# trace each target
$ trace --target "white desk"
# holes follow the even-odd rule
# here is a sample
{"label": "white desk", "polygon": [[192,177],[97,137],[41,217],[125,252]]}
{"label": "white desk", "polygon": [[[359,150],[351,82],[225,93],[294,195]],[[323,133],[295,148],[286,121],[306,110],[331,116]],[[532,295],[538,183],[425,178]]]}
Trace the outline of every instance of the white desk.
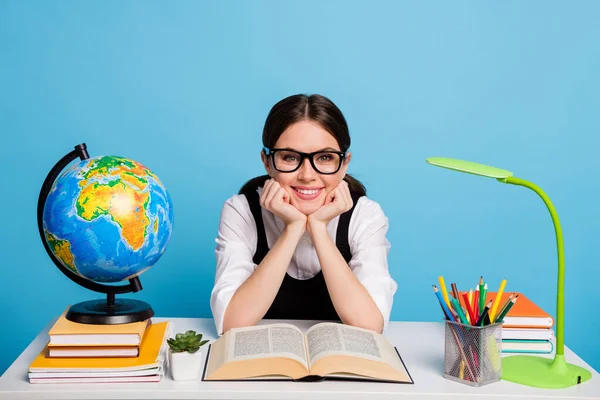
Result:
{"label": "white desk", "polygon": [[[435,399],[446,396],[458,399],[469,397],[478,399],[537,398],[566,399],[577,398],[600,399],[600,375],[565,346],[565,355],[568,362],[580,365],[592,371],[592,379],[580,385],[565,389],[555,390],[536,389],[504,381],[477,388],[454,382],[443,378],[444,329],[443,323],[425,322],[391,322],[385,335],[398,349],[414,381],[415,385],[362,382],[340,382],[330,381],[308,383],[302,382],[208,382],[199,381],[174,382],[168,372],[160,383],[73,384],[29,384],[27,378],[28,366],[47,342],[49,325],[45,328],[0,378],[0,400],[35,399],[283,399],[413,399]],[[172,318],[174,333],[191,329],[204,334],[207,339],[216,339],[216,333],[212,319],[190,319]],[[297,326],[306,329],[312,322],[297,321]],[[156,323],[167,319],[161,318],[152,318]]]}

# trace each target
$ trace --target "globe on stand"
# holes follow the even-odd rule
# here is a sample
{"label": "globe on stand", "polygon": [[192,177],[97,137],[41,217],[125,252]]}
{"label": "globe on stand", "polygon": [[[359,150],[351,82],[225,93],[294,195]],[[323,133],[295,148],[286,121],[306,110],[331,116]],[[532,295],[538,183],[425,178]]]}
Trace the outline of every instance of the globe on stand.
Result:
{"label": "globe on stand", "polygon": [[[89,157],[85,144],[79,144],[53,167],[43,183],[38,200],[37,213],[38,228],[44,247],[54,263],[67,277],[87,289],[106,294],[106,299],[86,301],[70,306],[65,318],[75,322],[93,324],[120,324],[146,320],[154,315],[151,305],[143,301],[128,299],[115,299],[115,294],[137,292],[143,289],[138,276],[157,262],[164,252],[170,240],[173,227],[173,208],[169,194],[157,176],[142,164],[126,158],[113,156]],[[61,173],[77,157],[77,162]],[[129,281],[124,285],[113,285],[122,281]]]}

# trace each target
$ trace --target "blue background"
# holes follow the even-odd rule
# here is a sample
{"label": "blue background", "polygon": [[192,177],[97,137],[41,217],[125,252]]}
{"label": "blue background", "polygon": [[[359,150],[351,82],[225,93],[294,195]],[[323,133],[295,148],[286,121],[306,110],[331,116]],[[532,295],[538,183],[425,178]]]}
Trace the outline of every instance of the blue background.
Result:
{"label": "blue background", "polygon": [[170,246],[155,267],[140,277],[145,290],[127,297],[150,301],[158,317],[210,317],[209,298],[215,271],[214,243],[221,206],[247,179],[263,172],[259,157],[262,125],[273,103],[293,93],[321,93],[331,98],[343,111],[351,127],[353,159],[349,171],[366,184],[369,196],[380,203],[390,220],[390,272],[399,284],[391,319],[440,321],[440,309],[430,288],[441,274],[464,290],[474,285],[482,273],[494,291],[503,277],[508,280],[507,290],[521,291],[551,313],[555,313],[556,253],[551,219],[541,200],[527,189],[428,166],[425,157],[446,155],[505,168],[540,185],[552,198],[563,224],[566,254],[566,344],[598,370],[600,366],[597,284],[600,280],[597,252],[600,231],[598,162],[600,91],[600,2],[505,1],[405,2],[292,1],[280,2],[39,2],[1,1],[0,6],[0,213],[1,294],[0,371],[4,371],[44,326],[72,303],[102,297],[75,285],[54,267],[41,245],[35,218],[38,192],[48,170],[77,143],[86,142],[91,156],[112,154],[129,157],[147,165],[158,175],[172,195],[176,223]]}

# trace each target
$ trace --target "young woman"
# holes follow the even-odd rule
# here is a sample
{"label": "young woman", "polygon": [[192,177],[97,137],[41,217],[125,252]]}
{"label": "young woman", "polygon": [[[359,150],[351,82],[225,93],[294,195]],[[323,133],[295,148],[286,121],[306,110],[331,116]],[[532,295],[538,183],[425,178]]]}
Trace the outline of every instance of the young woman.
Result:
{"label": "young woman", "polygon": [[220,334],[232,328],[253,325],[263,318],[286,319],[340,320],[344,323],[381,332],[388,322],[397,285],[388,273],[387,256],[390,245],[386,238],[388,220],[377,203],[367,198],[364,186],[346,173],[351,158],[348,126],[342,113],[332,101],[320,95],[294,95],[281,100],[271,109],[264,126],[261,158],[268,175],[252,179],[244,185],[239,194],[226,201],[222,210],[216,248],[217,267],[215,283],[211,296],[211,307],[217,330]]}

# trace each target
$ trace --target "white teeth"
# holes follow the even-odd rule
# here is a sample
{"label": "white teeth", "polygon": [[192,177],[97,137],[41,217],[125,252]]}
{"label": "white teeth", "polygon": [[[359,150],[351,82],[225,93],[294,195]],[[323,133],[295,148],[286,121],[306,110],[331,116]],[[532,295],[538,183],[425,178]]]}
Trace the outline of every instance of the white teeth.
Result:
{"label": "white teeth", "polygon": [[313,195],[317,193],[318,193],[319,190],[311,190],[295,189],[297,191],[301,193],[301,194],[308,195]]}

